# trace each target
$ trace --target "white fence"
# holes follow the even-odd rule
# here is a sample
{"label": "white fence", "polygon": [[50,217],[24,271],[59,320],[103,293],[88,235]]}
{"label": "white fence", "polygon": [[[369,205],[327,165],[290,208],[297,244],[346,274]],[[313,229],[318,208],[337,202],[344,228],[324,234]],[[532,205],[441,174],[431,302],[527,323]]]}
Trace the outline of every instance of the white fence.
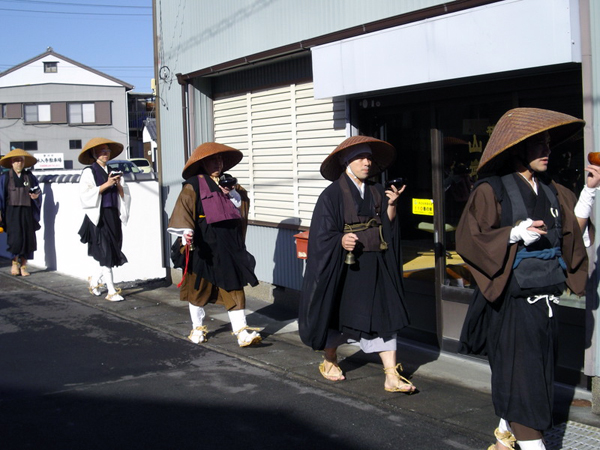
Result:
{"label": "white fence", "polygon": [[[41,229],[37,231],[37,250],[30,265],[56,271],[86,280],[97,266],[97,262],[87,255],[87,245],[82,244],[78,234],[84,215],[79,201],[78,186],[79,173],[62,171],[53,175],[46,172],[36,172],[43,194]],[[130,215],[128,224],[123,227],[123,251],[129,262],[113,270],[115,282],[163,278],[167,275],[163,262],[161,219],[162,213],[159,194],[159,184],[152,173],[145,176],[129,175],[126,180],[130,189],[132,198]],[[0,255],[7,258],[11,256],[6,250],[6,233],[0,233]]]}

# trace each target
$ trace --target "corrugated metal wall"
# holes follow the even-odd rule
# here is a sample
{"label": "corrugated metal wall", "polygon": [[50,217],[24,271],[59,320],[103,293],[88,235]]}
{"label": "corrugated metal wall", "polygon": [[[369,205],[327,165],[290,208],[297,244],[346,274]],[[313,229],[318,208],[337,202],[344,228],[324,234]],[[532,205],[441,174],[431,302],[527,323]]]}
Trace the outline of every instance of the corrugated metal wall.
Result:
{"label": "corrugated metal wall", "polygon": [[374,0],[367,2],[363,0],[221,0],[217,2],[206,0],[154,0],[154,8],[157,38],[156,42],[158,98],[160,129],[160,142],[162,182],[165,189],[165,210],[169,215],[180,189],[181,173],[184,164],[181,89],[176,80],[176,73],[188,73],[259,52],[330,33],[358,25],[448,2],[437,0]]}
{"label": "corrugated metal wall", "polygon": [[255,272],[259,280],[276,285],[292,289],[301,290],[302,284],[303,266],[304,262],[296,257],[296,247],[294,235],[298,232],[287,229],[256,226],[249,226],[247,237],[247,249],[255,258],[257,263]]}

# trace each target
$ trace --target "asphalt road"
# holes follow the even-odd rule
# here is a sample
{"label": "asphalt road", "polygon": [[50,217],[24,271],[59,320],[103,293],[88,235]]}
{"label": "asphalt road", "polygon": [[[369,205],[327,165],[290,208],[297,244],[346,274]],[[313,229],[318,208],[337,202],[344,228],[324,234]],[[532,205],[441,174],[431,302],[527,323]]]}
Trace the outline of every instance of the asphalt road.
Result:
{"label": "asphalt road", "polygon": [[486,448],[485,442],[462,433],[456,428],[429,421],[409,410],[395,411],[304,383],[273,368],[251,364],[241,359],[195,345],[163,332],[42,290],[29,289],[3,276],[0,291],[0,449],[129,449],[316,449],[474,449]]}

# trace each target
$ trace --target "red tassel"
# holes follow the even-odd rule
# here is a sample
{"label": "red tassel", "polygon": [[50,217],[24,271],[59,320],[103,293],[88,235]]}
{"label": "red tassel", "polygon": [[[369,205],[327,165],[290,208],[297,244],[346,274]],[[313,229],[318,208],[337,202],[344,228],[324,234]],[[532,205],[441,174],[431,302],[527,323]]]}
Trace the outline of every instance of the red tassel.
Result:
{"label": "red tassel", "polygon": [[184,272],[182,276],[182,278],[180,282],[177,286],[179,288],[180,288],[184,280],[187,273],[188,265],[189,261],[190,245],[191,244],[186,244],[185,247],[185,265]]}

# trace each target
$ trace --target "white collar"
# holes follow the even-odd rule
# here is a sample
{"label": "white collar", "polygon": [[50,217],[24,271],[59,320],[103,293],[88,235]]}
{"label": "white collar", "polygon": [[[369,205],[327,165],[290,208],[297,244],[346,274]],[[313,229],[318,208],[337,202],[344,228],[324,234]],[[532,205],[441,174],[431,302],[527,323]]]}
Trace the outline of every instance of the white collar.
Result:
{"label": "white collar", "polygon": [[348,166],[346,170],[347,174],[348,174],[350,179],[358,189],[362,199],[364,199],[365,185],[364,181],[359,185],[356,180],[356,177],[352,172]]}

